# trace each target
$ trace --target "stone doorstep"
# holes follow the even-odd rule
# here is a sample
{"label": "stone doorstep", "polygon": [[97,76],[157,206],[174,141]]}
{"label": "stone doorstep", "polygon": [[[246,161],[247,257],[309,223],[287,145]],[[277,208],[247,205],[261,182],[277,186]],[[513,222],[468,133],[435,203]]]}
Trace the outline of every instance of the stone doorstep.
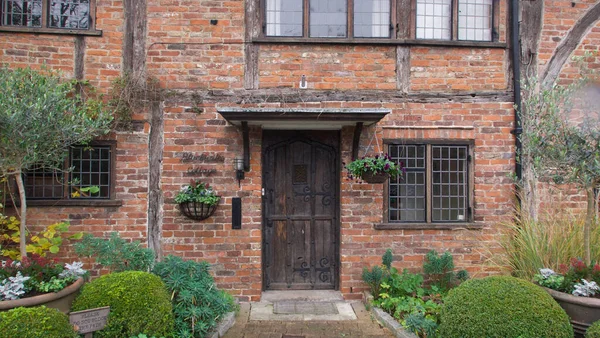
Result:
{"label": "stone doorstep", "polygon": [[[250,316],[249,321],[341,321],[358,320],[350,303],[342,301],[332,302],[316,302],[312,301],[306,302],[301,302],[287,301],[284,306],[279,305],[278,308],[281,307],[288,312],[293,308],[294,313],[275,313],[273,303],[263,301],[251,304]],[[331,312],[335,311],[337,313],[327,314],[323,313],[319,310],[314,310],[319,305],[325,303],[332,309]]]}
{"label": "stone doorstep", "polygon": [[303,302],[283,301],[273,303],[274,314],[302,314],[325,315],[334,315],[339,314],[337,308],[333,302]]}

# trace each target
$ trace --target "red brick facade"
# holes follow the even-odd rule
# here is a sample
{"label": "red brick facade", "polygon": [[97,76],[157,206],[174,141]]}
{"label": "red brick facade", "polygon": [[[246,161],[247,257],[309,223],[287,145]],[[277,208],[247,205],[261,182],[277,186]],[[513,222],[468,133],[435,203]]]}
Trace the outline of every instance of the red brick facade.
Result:
{"label": "red brick facade", "polygon": [[[415,43],[399,46],[379,43],[365,44],[246,43],[245,1],[201,1],[147,0],[146,73],[158,80],[162,88],[174,91],[160,105],[164,120],[164,146],[160,171],[160,188],[164,195],[161,241],[164,256],[170,254],[211,262],[218,285],[243,300],[259,300],[262,288],[262,238],[263,232],[261,127],[250,127],[250,169],[238,187],[232,161],[243,152],[242,131],[224,120],[217,109],[227,107],[258,108],[368,108],[387,109],[391,112],[376,125],[365,127],[360,140],[359,156],[384,148],[383,140],[424,140],[439,139],[472,141],[474,145],[473,186],[473,222],[479,229],[466,229],[458,224],[448,231],[432,228],[376,230],[374,224],[383,223],[385,185],[349,182],[341,172],[339,204],[340,216],[340,290],[347,299],[359,298],[365,286],[361,280],[362,267],[378,263],[386,248],[393,248],[397,268],[419,269],[425,253],[432,249],[452,252],[457,266],[479,277],[497,271],[485,263],[487,255],[499,251],[497,224],[510,214],[513,195],[510,174],[514,172],[515,162],[514,114],[512,96],[512,75],[509,45],[508,2],[499,1],[499,38],[495,45],[482,47],[474,43],[453,47],[451,42],[438,46]],[[84,207],[74,206],[30,207],[30,224],[44,225],[61,220],[70,220],[73,230],[103,235],[116,230],[124,237],[146,242],[148,230],[148,194],[150,113],[140,113],[134,116],[138,122],[133,131],[116,132],[112,136],[116,141],[116,199],[122,202],[121,206]],[[103,35],[84,37],[84,79],[103,92],[108,92],[112,81],[122,74],[125,30],[123,2],[98,0],[95,26]],[[69,35],[0,32],[0,62],[15,67],[46,65],[63,71],[66,77],[75,77],[75,36]],[[545,0],[546,12],[540,50],[540,68],[546,63],[557,44],[579,16],[596,1],[561,1]],[[210,183],[223,199],[215,214],[205,221],[193,221],[183,216],[172,198],[192,177]],[[397,57],[400,48],[409,49],[407,94],[400,91]],[[245,89],[246,63],[252,62],[247,46],[258,49],[256,89]],[[353,127],[342,127],[340,161],[350,162],[352,153]],[[242,230],[232,230],[231,222],[231,197],[243,197]],[[214,163],[184,162],[183,153],[221,155],[225,160]],[[600,26],[596,26],[586,36],[576,55],[600,44]],[[189,168],[216,172],[188,174]],[[299,89],[303,74],[307,82],[307,89]],[[563,72],[563,79],[572,75],[568,65]]]}

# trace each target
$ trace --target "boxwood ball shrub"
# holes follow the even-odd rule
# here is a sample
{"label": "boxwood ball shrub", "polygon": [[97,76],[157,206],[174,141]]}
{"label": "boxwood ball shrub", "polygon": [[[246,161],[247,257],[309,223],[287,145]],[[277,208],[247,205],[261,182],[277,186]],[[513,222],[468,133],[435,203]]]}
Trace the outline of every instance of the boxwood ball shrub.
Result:
{"label": "boxwood ball shrub", "polygon": [[600,338],[600,321],[595,321],[587,330],[585,336],[585,338]]}
{"label": "boxwood ball shrub", "polygon": [[562,308],[544,290],[530,282],[509,276],[493,276],[485,278],[469,280],[449,292],[445,300],[441,311],[439,331],[440,337],[449,338],[468,338],[472,337],[503,338],[510,338],[561,337],[569,338],[573,337],[573,330],[569,322],[569,318]]}
{"label": "boxwood ball shrub", "polygon": [[167,336],[172,332],[174,323],[170,296],[164,284],[159,277],[150,273],[139,271],[127,271],[102,276],[85,285],[80,294],[75,300],[72,307],[72,311],[79,311],[94,308],[110,306],[110,312],[106,326],[103,330],[94,332],[94,337],[131,337],[142,333],[148,336]]}
{"label": "boxwood ball shrub", "polygon": [[15,308],[5,312],[0,312],[0,336],[4,338],[37,338],[41,337],[48,338],[75,338],[79,337],[71,325],[67,316],[56,309],[41,306],[41,307],[24,308],[24,307]]}

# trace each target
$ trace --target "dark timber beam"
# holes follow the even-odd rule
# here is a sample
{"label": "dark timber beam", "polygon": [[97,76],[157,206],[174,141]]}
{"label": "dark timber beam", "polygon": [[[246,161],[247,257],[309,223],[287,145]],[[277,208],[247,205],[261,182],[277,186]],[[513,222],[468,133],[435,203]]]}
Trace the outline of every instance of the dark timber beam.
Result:
{"label": "dark timber beam", "polygon": [[541,83],[546,88],[552,87],[559,75],[564,65],[568,60],[573,51],[578,47],[585,36],[590,29],[593,28],[600,19],[600,2],[598,2],[589,9],[575,24],[557,47],[541,76]]}
{"label": "dark timber beam", "polygon": [[359,122],[355,125],[353,138],[352,153],[352,159],[353,161],[357,159],[358,155],[359,146],[360,138],[362,132],[363,126],[363,122]]}
{"label": "dark timber beam", "polygon": [[242,123],[241,121],[241,127],[243,139],[243,153],[244,167],[244,171],[247,172],[250,170],[250,155],[249,134],[249,130],[248,123],[247,121],[243,121]]}

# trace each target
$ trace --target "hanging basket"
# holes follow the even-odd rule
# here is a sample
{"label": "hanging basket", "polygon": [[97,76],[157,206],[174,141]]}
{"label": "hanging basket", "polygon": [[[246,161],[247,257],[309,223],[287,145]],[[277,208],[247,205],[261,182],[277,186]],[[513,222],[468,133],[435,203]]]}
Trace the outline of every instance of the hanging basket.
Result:
{"label": "hanging basket", "polygon": [[368,183],[375,184],[385,183],[389,177],[389,174],[384,172],[373,173],[371,172],[367,172],[362,175],[361,179]]}
{"label": "hanging basket", "polygon": [[186,202],[184,203],[180,203],[179,206],[182,213],[187,217],[194,220],[203,220],[209,218],[216,210],[219,203],[212,205],[210,205],[198,202]]}

